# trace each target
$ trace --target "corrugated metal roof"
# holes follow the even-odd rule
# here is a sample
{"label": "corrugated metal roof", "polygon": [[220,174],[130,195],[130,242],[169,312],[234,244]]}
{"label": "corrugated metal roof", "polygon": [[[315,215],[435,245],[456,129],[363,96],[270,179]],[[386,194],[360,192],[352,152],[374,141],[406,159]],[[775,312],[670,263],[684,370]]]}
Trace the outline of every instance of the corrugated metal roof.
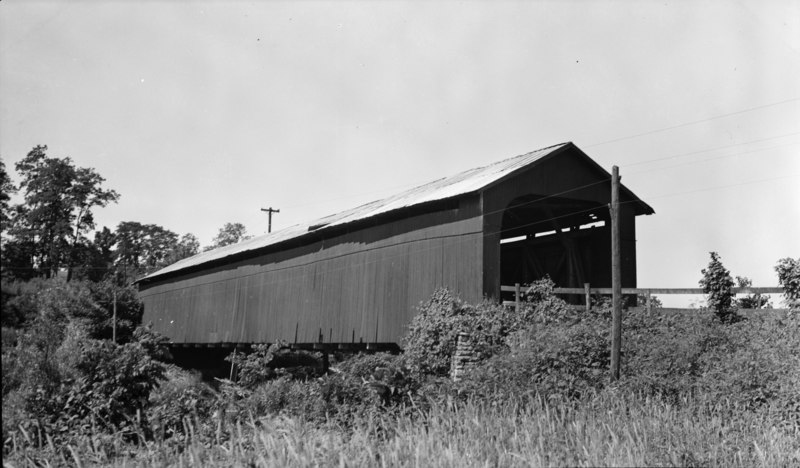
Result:
{"label": "corrugated metal roof", "polygon": [[484,167],[472,169],[450,177],[439,179],[383,199],[368,203],[346,211],[321,218],[312,222],[297,225],[231,245],[200,253],[175,263],[145,277],[140,280],[148,279],[229,257],[238,254],[263,248],[303,236],[311,231],[319,233],[333,227],[364,220],[383,214],[433,201],[443,200],[464,195],[478,191],[572,143],[562,143],[519,156],[497,162]]}

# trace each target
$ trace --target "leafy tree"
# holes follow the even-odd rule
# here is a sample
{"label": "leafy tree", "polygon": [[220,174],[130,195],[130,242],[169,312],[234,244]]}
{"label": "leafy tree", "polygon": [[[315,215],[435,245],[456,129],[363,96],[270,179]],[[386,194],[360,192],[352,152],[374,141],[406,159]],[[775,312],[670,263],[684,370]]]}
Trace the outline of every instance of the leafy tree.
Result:
{"label": "leafy tree", "polygon": [[244,240],[250,239],[252,236],[247,235],[245,226],[241,223],[225,223],[225,225],[219,229],[217,236],[212,241],[212,245],[205,248],[206,251],[225,246],[235,244]]}
{"label": "leafy tree", "polygon": [[152,271],[160,266],[165,260],[178,241],[178,235],[174,232],[154,224],[142,224],[138,222],[121,222],[116,229],[117,249],[117,258],[118,266],[122,267],[124,271],[132,273],[136,275]]}
{"label": "leafy tree", "polygon": [[93,242],[87,256],[82,263],[85,269],[83,276],[91,281],[98,282],[108,277],[111,273],[115,271],[116,252],[114,249],[116,242],[116,235],[107,227],[103,227],[102,231],[96,231]]}
{"label": "leafy tree", "polygon": [[7,228],[8,224],[11,219],[11,207],[9,203],[11,195],[17,192],[17,188],[13,184],[8,173],[7,173],[4,161],[0,158],[0,233],[4,232]]}
{"label": "leafy tree", "polygon": [[10,232],[16,239],[34,243],[33,263],[46,276],[52,276],[61,268],[66,266],[70,278],[74,257],[73,251],[79,243],[86,241],[83,234],[94,228],[93,209],[106,206],[119,199],[119,194],[113,190],[102,189],[102,185],[105,180],[92,168],[77,167],[70,158],[55,158],[46,156],[47,146],[35,146],[15,167],[22,177],[20,187],[24,192],[25,208],[18,210]]}
{"label": "leafy tree", "polygon": [[729,271],[722,264],[718,252],[710,252],[711,261],[706,269],[701,270],[703,277],[698,284],[703,288],[704,293],[708,295],[707,300],[708,307],[712,310],[723,323],[728,323],[736,320],[736,312],[733,306],[733,299],[734,295],[732,290],[734,283]]}
{"label": "leafy tree", "polygon": [[[26,281],[38,276],[35,259],[35,255],[37,246],[33,231],[18,231],[13,238],[3,238],[2,245],[2,263],[0,263],[0,269],[3,279],[13,280],[16,279]],[[11,217],[11,230],[14,230],[13,226],[17,225],[17,220],[22,219],[27,211],[23,205],[18,205],[12,208]]]}
{"label": "leafy tree", "polygon": [[190,233],[187,233],[182,236],[167,256],[166,264],[171,264],[183,259],[197,254],[200,249],[199,239],[194,235]]}
{"label": "leafy tree", "polygon": [[800,258],[796,259],[787,257],[779,260],[775,268],[778,275],[780,285],[784,288],[784,295],[787,306],[792,309],[800,309]]}
{"label": "leafy tree", "polygon": [[186,234],[179,238],[177,233],[154,224],[143,224],[138,222],[128,221],[119,224],[115,232],[117,267],[121,275],[129,280],[154,271],[187,257],[196,254],[199,249],[199,242],[194,234]]}

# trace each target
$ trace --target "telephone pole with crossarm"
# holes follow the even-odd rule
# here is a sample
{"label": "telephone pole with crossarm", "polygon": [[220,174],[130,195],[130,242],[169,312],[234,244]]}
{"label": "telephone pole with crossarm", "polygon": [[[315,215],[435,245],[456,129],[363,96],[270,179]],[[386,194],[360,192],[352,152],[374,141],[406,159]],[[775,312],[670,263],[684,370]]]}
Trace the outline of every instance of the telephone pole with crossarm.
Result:
{"label": "telephone pole with crossarm", "polygon": [[267,212],[268,214],[268,233],[272,232],[271,231],[272,219],[272,214],[274,213],[278,213],[281,211],[280,210],[271,208],[270,206],[268,209],[261,208],[261,211]]}

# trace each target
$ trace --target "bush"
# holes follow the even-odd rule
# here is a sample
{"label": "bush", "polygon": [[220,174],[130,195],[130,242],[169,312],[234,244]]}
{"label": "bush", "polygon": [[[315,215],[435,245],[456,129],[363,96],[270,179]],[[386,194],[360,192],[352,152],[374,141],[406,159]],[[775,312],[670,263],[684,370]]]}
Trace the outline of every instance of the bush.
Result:
{"label": "bush", "polygon": [[150,393],[146,413],[147,419],[151,430],[158,440],[164,440],[171,437],[184,434],[185,420],[204,421],[209,419],[217,406],[217,393],[197,375],[173,365],[167,365],[163,381]]}
{"label": "bush", "polygon": [[109,279],[101,282],[86,282],[93,300],[102,311],[96,319],[92,335],[96,339],[111,339],[113,334],[113,309],[116,295],[116,336],[117,342],[123,343],[132,339],[134,330],[142,323],[143,305],[138,296],[138,289],[133,285],[119,286]]}
{"label": "bush", "polygon": [[1,286],[2,290],[0,297],[0,307],[3,327],[7,327],[20,328],[31,322],[38,315],[38,311],[35,300],[36,294],[48,284],[46,280],[40,279],[35,279],[27,282],[17,281],[8,281],[3,279]]}
{"label": "bush", "polygon": [[[110,433],[120,430],[141,435],[143,427],[141,417],[151,391],[163,377],[165,367],[153,359],[141,343],[134,341],[121,345],[90,338],[83,322],[69,321],[63,328],[50,315],[38,318],[36,323],[19,341],[12,354],[3,355],[5,372],[5,359],[11,359],[9,377],[18,384],[7,389],[4,375],[4,408],[9,401],[8,409],[17,417],[3,426],[4,437],[22,427],[35,427],[49,435],[57,446],[62,446],[74,437],[89,435],[95,431]],[[60,334],[56,339],[46,340],[56,333]]]}
{"label": "bush", "polygon": [[228,400],[238,418],[250,414],[257,416],[272,414],[282,414],[317,423],[333,423],[349,427],[355,416],[377,410],[381,403],[379,397],[367,386],[359,380],[345,374],[331,374],[312,380],[303,382],[284,375],[264,383],[245,393],[240,400]]}
{"label": "bush", "polygon": [[236,380],[238,384],[247,389],[252,389],[261,384],[279,377],[286,376],[302,380],[322,375],[322,360],[318,353],[313,353],[302,351],[290,350],[286,342],[280,341],[271,345],[255,345],[251,353],[234,352],[225,358],[227,362],[232,362],[235,367],[237,376]]}
{"label": "bush", "polygon": [[18,282],[3,282],[2,316],[4,326],[17,327],[30,327],[37,317],[43,317],[63,323],[67,320],[77,320],[82,322],[91,336],[97,339],[110,339],[112,335],[112,319],[115,292],[117,299],[117,341],[124,342],[130,340],[133,330],[140,324],[143,308],[134,286],[118,286],[109,281],[94,283],[86,281],[65,281],[59,278],[37,279],[26,283]]}
{"label": "bush", "polygon": [[794,407],[794,417],[800,417],[800,345],[800,319],[795,314],[782,317],[771,315],[753,315],[747,320],[721,330],[721,338],[709,349],[703,361],[703,371],[696,385],[712,400],[727,399],[740,408],[755,409],[772,404],[787,408]]}
{"label": "bush", "polygon": [[606,380],[610,359],[608,336],[610,323],[601,316],[589,315],[576,320],[551,321],[545,325],[541,321],[528,328],[514,333],[508,339],[509,347],[507,351],[490,358],[468,373],[459,385],[462,392],[489,400],[501,400],[507,398],[539,395],[559,399],[574,399],[602,388]]}
{"label": "bush", "polygon": [[[740,309],[753,309],[770,308],[772,307],[769,296],[764,296],[759,293],[749,294],[735,300],[735,306]],[[736,281],[739,288],[748,288],[752,286],[752,280],[746,277],[737,276]]]}
{"label": "bush", "polygon": [[709,312],[702,311],[696,314],[675,313],[667,315],[651,314],[642,311],[629,313],[626,318],[623,369],[625,377],[620,385],[638,394],[655,397],[676,404],[687,398],[706,401],[710,404],[721,402],[736,410],[763,411],[772,412],[776,424],[789,424],[800,429],[800,380],[795,376],[800,375],[800,319],[796,315],[756,314],[734,324],[723,325]]}
{"label": "bush", "polygon": [[418,314],[412,319],[407,332],[402,341],[405,362],[412,372],[419,374],[447,375],[450,369],[451,358],[455,350],[458,335],[460,331],[467,331],[462,328],[466,305],[449,291],[445,289],[437,289],[429,300],[421,305]]}
{"label": "bush", "polygon": [[573,314],[572,310],[553,294],[554,284],[548,278],[531,284],[523,293],[523,299],[519,312],[487,300],[476,306],[465,303],[445,289],[436,290],[430,300],[422,304],[417,315],[413,319],[402,342],[404,363],[414,375],[446,376],[449,372],[459,333],[464,332],[468,334],[476,359],[480,361],[507,349],[507,337],[534,322],[544,324],[560,320]]}
{"label": "bush", "polygon": [[120,427],[143,410],[150,393],[164,377],[165,368],[162,364],[152,359],[145,348],[138,341],[119,345],[107,341],[95,340],[88,340],[82,345],[80,359],[76,366],[80,376],[71,387],[66,409],[68,413],[74,409],[76,417],[94,416],[114,428]]}
{"label": "bush", "polygon": [[707,311],[696,313],[666,313],[629,310],[624,317],[623,358],[621,363],[624,385],[642,394],[656,396],[675,403],[684,395],[695,393],[697,388],[696,381],[705,371],[706,353],[723,339],[721,327],[712,314]]}

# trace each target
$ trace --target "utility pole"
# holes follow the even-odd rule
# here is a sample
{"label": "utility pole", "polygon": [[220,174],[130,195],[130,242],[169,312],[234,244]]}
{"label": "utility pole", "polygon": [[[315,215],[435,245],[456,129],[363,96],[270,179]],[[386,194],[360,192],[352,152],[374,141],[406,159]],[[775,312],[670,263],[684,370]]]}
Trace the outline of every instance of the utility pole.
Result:
{"label": "utility pole", "polygon": [[267,208],[269,209],[260,208],[262,209],[260,210],[268,213],[268,233],[270,233],[271,232],[272,216],[273,213],[279,213],[280,211],[281,210],[274,209],[271,207]]}
{"label": "utility pole", "polygon": [[612,281],[612,322],[611,345],[611,381],[617,381],[620,377],[620,356],[622,336],[621,315],[621,262],[620,239],[619,212],[619,170],[617,166],[612,167],[610,215],[611,221]]}

